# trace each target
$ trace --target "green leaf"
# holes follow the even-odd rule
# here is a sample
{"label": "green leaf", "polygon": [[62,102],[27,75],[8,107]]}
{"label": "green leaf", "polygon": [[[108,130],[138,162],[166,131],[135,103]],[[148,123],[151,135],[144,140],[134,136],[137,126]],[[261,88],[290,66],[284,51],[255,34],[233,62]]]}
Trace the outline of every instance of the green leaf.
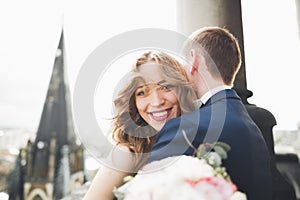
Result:
{"label": "green leaf", "polygon": [[198,147],[197,151],[198,149],[197,153],[197,157],[200,159],[202,159],[207,153],[206,148],[204,144],[202,144]]}
{"label": "green leaf", "polygon": [[126,183],[132,180],[133,178],[133,176],[127,176],[123,178],[123,182]]}
{"label": "green leaf", "polygon": [[227,159],[227,152],[224,150],[225,149],[220,146],[214,146],[214,149],[217,154],[223,159]]}
{"label": "green leaf", "polygon": [[227,144],[223,142],[216,142],[215,145],[216,146],[222,147],[226,152],[230,151],[231,149],[231,147]]}
{"label": "green leaf", "polygon": [[114,195],[117,199],[118,200],[123,200],[125,198],[125,194],[117,189],[114,189],[113,191]]}
{"label": "green leaf", "polygon": [[208,164],[212,166],[214,168],[221,166],[222,163],[221,158],[219,154],[215,152],[211,152],[207,154],[207,159],[206,159]]}

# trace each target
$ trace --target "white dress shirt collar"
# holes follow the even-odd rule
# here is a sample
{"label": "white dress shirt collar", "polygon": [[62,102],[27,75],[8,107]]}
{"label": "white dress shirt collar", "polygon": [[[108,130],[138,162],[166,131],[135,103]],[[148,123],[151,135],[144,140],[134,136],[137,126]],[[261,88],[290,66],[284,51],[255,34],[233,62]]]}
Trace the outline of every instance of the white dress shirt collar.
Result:
{"label": "white dress shirt collar", "polygon": [[231,87],[226,85],[222,85],[211,89],[207,92],[199,99],[195,100],[194,103],[196,108],[200,108],[201,105],[206,103],[213,95],[223,90],[230,89],[231,89]]}

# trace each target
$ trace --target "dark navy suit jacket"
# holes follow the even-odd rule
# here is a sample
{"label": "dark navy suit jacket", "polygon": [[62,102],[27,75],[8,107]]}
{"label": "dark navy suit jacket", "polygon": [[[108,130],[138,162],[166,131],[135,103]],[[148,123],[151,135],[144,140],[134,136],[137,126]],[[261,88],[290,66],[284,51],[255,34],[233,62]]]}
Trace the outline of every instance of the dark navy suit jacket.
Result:
{"label": "dark navy suit jacket", "polygon": [[239,190],[246,193],[248,200],[270,200],[272,191],[269,153],[265,142],[259,129],[248,114],[241,100],[234,90],[228,89],[219,92],[211,97],[203,107],[196,111],[185,114],[180,117],[169,120],[158,134],[149,158],[149,162],[162,159],[170,156],[181,155],[194,155],[194,149],[189,146],[184,137],[183,132],[184,131],[188,139],[196,149],[202,143],[212,143],[217,141],[221,141],[230,145],[231,149],[228,153],[228,157],[223,163],[232,180],[237,186]]}

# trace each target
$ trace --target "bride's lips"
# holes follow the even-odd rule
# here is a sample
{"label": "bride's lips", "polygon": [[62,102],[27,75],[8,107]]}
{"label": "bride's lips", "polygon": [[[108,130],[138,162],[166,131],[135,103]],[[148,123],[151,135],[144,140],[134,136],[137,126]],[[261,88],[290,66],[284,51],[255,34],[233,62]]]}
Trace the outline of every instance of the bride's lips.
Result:
{"label": "bride's lips", "polygon": [[170,108],[166,109],[157,111],[149,112],[148,113],[150,117],[151,118],[156,121],[165,121],[170,116],[172,108]]}

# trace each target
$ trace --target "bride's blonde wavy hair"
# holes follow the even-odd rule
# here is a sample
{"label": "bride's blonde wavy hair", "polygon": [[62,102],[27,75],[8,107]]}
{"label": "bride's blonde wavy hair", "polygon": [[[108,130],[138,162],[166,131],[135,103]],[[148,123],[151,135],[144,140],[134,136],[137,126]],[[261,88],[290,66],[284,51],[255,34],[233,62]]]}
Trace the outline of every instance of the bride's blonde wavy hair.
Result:
{"label": "bride's blonde wavy hair", "polygon": [[139,73],[139,67],[144,64],[149,63],[155,63],[160,65],[161,75],[167,83],[173,85],[175,89],[180,107],[180,114],[186,113],[195,110],[193,102],[196,98],[194,91],[187,79],[186,74],[181,64],[174,58],[166,53],[158,51],[151,51],[143,54],[141,57],[137,59],[129,76],[130,76],[129,80],[125,86],[119,92],[114,101],[115,111],[115,117],[113,118],[112,135],[113,139],[120,145],[127,146],[132,153],[149,153],[156,139],[156,135],[157,131],[145,122],[143,118],[140,116],[136,107],[135,94],[136,89],[143,84],[146,84],[143,78]]}

